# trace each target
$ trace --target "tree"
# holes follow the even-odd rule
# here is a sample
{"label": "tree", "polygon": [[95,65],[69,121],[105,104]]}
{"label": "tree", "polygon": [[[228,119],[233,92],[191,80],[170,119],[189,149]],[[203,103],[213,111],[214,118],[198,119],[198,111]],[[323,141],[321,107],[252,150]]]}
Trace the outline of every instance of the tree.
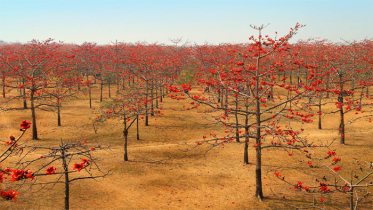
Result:
{"label": "tree", "polygon": [[[193,106],[196,107],[203,105],[220,112],[220,116],[215,118],[216,122],[226,126],[228,135],[221,138],[206,139],[196,144],[208,143],[215,147],[229,142],[235,139],[237,133],[244,128],[243,134],[238,137],[245,138],[245,145],[248,143],[248,138],[253,138],[256,155],[256,192],[255,196],[259,199],[263,199],[262,176],[262,149],[266,148],[281,147],[291,155],[293,149],[299,149],[306,146],[300,143],[300,131],[296,131],[291,127],[290,123],[283,128],[279,123],[285,119],[289,120],[298,120],[304,123],[313,122],[309,118],[314,115],[311,113],[301,113],[306,109],[298,106],[299,101],[307,89],[300,90],[296,84],[292,84],[286,77],[282,77],[278,83],[275,79],[279,72],[292,71],[293,67],[285,65],[276,66],[281,58],[292,59],[296,59],[296,55],[289,56],[286,52],[290,50],[292,45],[288,44],[289,39],[292,38],[303,25],[297,23],[295,27],[290,29],[289,34],[278,39],[273,39],[262,35],[263,26],[258,27],[252,26],[253,29],[259,32],[258,38],[250,37],[251,43],[247,45],[239,46],[226,50],[229,59],[221,64],[215,60],[209,65],[205,63],[204,66],[214,66],[208,69],[210,74],[206,76],[206,70],[196,74],[196,81],[204,87],[208,87],[212,86],[217,89],[216,93],[221,96],[213,96],[214,92],[212,91],[197,95],[190,95],[191,86],[186,84],[182,84],[182,90],[188,97],[194,101]],[[244,121],[240,121],[230,122],[229,114],[244,116]],[[169,87],[170,91],[178,92],[181,90],[175,87]],[[226,103],[222,103],[223,98],[222,89],[225,93]],[[270,142],[264,141],[269,138],[273,140]],[[232,104],[228,103],[230,97]],[[247,155],[246,150],[245,146],[245,155]],[[240,107],[246,107],[244,110]],[[216,98],[220,98],[217,102]]]}

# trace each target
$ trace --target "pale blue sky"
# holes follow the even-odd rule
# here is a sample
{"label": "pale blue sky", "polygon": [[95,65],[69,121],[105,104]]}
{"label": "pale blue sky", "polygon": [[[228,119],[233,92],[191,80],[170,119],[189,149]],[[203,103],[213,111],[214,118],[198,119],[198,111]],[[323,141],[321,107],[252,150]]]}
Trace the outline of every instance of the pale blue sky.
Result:
{"label": "pale blue sky", "polygon": [[171,44],[169,38],[181,37],[194,43],[202,44],[206,41],[213,44],[224,43],[238,43],[247,42],[249,36],[257,34],[248,25],[253,24],[270,24],[263,34],[274,35],[275,30],[281,35],[287,33],[297,22],[308,25],[299,31],[294,40],[320,37],[336,42],[343,38],[349,40],[360,40],[366,38],[373,38],[373,0],[357,0],[353,1],[337,0],[245,0],[188,0],[183,1],[179,0],[100,0],[0,0],[0,40],[11,42],[25,42],[35,39],[43,40],[50,38],[68,43],[75,43],[80,44],[85,41],[101,44],[107,44],[114,40],[129,42],[146,41],[150,43],[159,42],[157,43]]}

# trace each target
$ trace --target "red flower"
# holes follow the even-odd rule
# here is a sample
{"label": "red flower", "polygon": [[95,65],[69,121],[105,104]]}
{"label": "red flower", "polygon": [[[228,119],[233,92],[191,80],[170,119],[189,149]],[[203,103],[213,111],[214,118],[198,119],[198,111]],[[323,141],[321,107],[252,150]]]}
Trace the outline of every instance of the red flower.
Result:
{"label": "red flower", "polygon": [[342,159],[338,158],[333,158],[333,162],[337,163],[338,162]]}
{"label": "red flower", "polygon": [[12,200],[17,201],[17,198],[15,197],[18,193],[19,195],[19,192],[15,192],[15,190],[11,191],[9,188],[7,192],[5,192],[2,190],[0,190],[1,196],[2,197],[7,200],[14,199]]}
{"label": "red flower", "polygon": [[300,190],[304,187],[302,185],[303,183],[299,181],[298,180],[297,185],[294,185],[294,189],[299,189]]}
{"label": "red flower", "polygon": [[78,170],[79,173],[80,171],[80,170],[84,168],[84,163],[79,163],[81,164],[75,163],[73,169],[71,170]]}
{"label": "red flower", "polygon": [[3,183],[3,179],[8,179],[5,177],[3,177],[4,173],[0,172],[0,183]]}
{"label": "red flower", "polygon": [[84,166],[89,165],[89,163],[87,159],[83,158],[82,161],[84,162],[80,163],[84,165]]}
{"label": "red flower", "polygon": [[48,175],[49,174],[54,174],[56,169],[54,166],[52,166],[46,169]]}
{"label": "red flower", "polygon": [[320,187],[319,185],[320,189],[320,191],[326,192],[330,192],[330,190],[325,183],[320,183]]}
{"label": "red flower", "polygon": [[279,172],[275,172],[276,177],[281,177],[282,176]]}
{"label": "red flower", "polygon": [[24,171],[22,170],[15,169],[14,171],[13,169],[12,179],[11,177],[11,182],[17,181],[21,179],[22,179],[23,175],[24,175]]}
{"label": "red flower", "polygon": [[31,122],[27,122],[25,119],[24,122],[23,120],[21,124],[20,122],[20,125],[21,129],[25,129],[23,130],[30,128]]}
{"label": "red flower", "polygon": [[337,166],[339,167],[335,167],[334,170],[334,171],[338,172],[337,171],[341,170],[341,167]]}
{"label": "red flower", "polygon": [[324,202],[326,200],[322,197],[320,197],[320,202]]}
{"label": "red flower", "polygon": [[27,178],[31,178],[32,181],[34,179],[33,172],[32,171],[28,169],[28,170],[25,171],[25,177]]}
{"label": "red flower", "polygon": [[332,151],[328,151],[327,154],[328,154],[327,158],[328,158],[333,155],[334,157],[336,154],[336,152]]}

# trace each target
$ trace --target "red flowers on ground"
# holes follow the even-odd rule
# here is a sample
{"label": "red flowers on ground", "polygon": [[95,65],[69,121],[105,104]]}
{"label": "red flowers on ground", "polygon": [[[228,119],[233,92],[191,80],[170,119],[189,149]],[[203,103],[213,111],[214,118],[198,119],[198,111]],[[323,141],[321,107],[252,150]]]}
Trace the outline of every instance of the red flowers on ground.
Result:
{"label": "red flowers on ground", "polygon": [[31,122],[27,122],[25,119],[24,122],[23,120],[21,124],[20,122],[20,125],[21,129],[25,130],[29,128],[30,128]]}

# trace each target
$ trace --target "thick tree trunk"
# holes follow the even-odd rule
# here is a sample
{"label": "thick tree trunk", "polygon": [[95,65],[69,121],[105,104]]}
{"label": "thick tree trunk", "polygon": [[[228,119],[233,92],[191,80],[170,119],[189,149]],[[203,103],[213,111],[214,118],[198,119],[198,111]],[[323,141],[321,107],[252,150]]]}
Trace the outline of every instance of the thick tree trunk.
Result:
{"label": "thick tree trunk", "polygon": [[109,98],[111,98],[111,87],[110,89],[111,82],[110,84],[110,79],[108,79],[108,90]]}
{"label": "thick tree trunk", "polygon": [[32,139],[34,140],[38,140],[37,130],[36,121],[35,107],[34,102],[34,92],[35,91],[31,90],[31,98],[30,96],[31,104],[32,120]]}
{"label": "thick tree trunk", "polygon": [[155,93],[156,105],[157,110],[159,108],[158,103],[158,99],[159,101],[158,96],[158,92],[157,88],[158,90],[157,86],[155,89]]}
{"label": "thick tree trunk", "polygon": [[91,87],[89,87],[89,103],[91,109],[92,107],[92,102],[91,91]]}
{"label": "thick tree trunk", "polygon": [[103,81],[101,78],[100,91],[100,102],[104,101],[102,100],[103,98]]}
{"label": "thick tree trunk", "polygon": [[57,115],[58,119],[58,126],[61,126],[61,122],[60,111],[60,102],[57,102],[57,111],[58,117]]}
{"label": "thick tree trunk", "polygon": [[345,130],[344,115],[343,106],[341,106],[340,111],[340,126],[339,130],[340,128],[341,140],[340,142],[343,146],[345,143]]}
{"label": "thick tree trunk", "polygon": [[22,83],[24,87],[23,88],[23,108],[26,109],[28,108],[27,105],[26,93],[26,89],[24,85],[25,84],[25,80],[23,79]]}
{"label": "thick tree trunk", "polygon": [[146,89],[145,104],[145,126],[149,126],[148,119],[148,83],[146,80]]}
{"label": "thick tree trunk", "polygon": [[321,108],[322,104],[321,106],[322,98],[320,94],[319,101],[319,116],[318,129],[322,129],[322,124],[321,120],[322,120],[321,116],[322,114],[322,109]]}
{"label": "thick tree trunk", "polygon": [[339,77],[340,90],[340,94],[338,98],[338,100],[340,108],[340,122],[339,131],[341,135],[341,140],[340,142],[343,146],[345,143],[345,129],[344,114],[343,105],[344,99],[343,94],[344,94],[342,82],[342,74],[340,74]]}
{"label": "thick tree trunk", "polygon": [[154,116],[154,99],[153,101],[154,97],[154,91],[153,93],[154,89],[154,83],[152,80],[151,93],[151,116]]}
{"label": "thick tree trunk", "polygon": [[[240,142],[239,131],[238,124],[239,126],[238,121],[238,115],[236,110],[235,112],[236,126],[236,142]],[[235,109],[238,110],[238,99],[236,96],[236,105]]]}
{"label": "thick tree trunk", "polygon": [[139,135],[139,117],[137,114],[137,120],[136,118],[137,123],[136,121],[137,125],[137,140],[140,140]]}
{"label": "thick tree trunk", "polygon": [[4,99],[6,97],[5,88],[6,84],[5,86],[5,77],[4,75],[2,79],[3,89],[3,95],[2,93]]}
{"label": "thick tree trunk", "polygon": [[[259,53],[257,60],[256,67],[257,68],[256,75],[256,92],[255,90],[256,98],[256,145],[257,143],[256,152],[256,167],[255,171],[256,177],[256,191],[255,196],[261,201],[263,198],[262,174],[262,169],[261,148],[261,115],[260,108],[259,87],[259,71],[260,59],[259,61],[260,55],[260,50]],[[285,71],[284,74],[286,73]]]}
{"label": "thick tree trunk", "polygon": [[[248,123],[248,116],[246,113],[245,120],[245,134],[247,135],[245,139],[244,154],[244,162],[245,164],[249,164],[248,149],[250,137],[249,139],[249,128],[247,127]],[[246,106],[246,111],[248,111],[248,106]]]}
{"label": "thick tree trunk", "polygon": [[126,123],[125,126],[123,133],[124,137],[124,161],[128,161],[128,153],[127,149],[128,141],[128,131],[126,127]]}
{"label": "thick tree trunk", "polygon": [[65,180],[65,195],[64,199],[65,203],[65,210],[69,210],[69,171],[66,159],[65,152],[66,151],[62,150],[63,164]]}

